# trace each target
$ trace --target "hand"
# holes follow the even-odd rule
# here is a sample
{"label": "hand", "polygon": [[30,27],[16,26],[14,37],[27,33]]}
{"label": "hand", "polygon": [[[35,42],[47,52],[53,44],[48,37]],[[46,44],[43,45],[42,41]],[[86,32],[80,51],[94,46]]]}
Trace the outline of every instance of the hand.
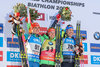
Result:
{"label": "hand", "polygon": [[82,46],[81,50],[84,51],[84,48]]}
{"label": "hand", "polygon": [[61,17],[61,15],[59,14],[56,15],[56,20],[58,20],[58,22]]}
{"label": "hand", "polygon": [[75,53],[79,48],[79,46],[77,45],[75,45],[75,49],[74,47]]}
{"label": "hand", "polygon": [[61,58],[59,60],[61,64],[63,61],[63,59]]}
{"label": "hand", "polygon": [[23,35],[25,32],[26,31],[22,28],[20,28],[20,31]]}

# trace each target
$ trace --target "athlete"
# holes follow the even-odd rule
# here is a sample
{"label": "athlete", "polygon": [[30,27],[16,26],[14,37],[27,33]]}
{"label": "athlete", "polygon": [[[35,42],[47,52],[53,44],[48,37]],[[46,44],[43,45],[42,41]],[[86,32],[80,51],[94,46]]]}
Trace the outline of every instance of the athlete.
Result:
{"label": "athlete", "polygon": [[48,32],[48,36],[46,35],[44,35],[45,40],[44,41],[42,45],[40,59],[40,67],[54,67],[55,65],[55,49],[56,45],[55,40],[56,40],[55,35],[55,29],[53,28],[49,28],[47,34]]}
{"label": "athlete", "polygon": [[29,67],[39,67],[40,65],[39,66],[40,58],[39,60],[40,54],[40,50],[43,38],[43,37],[39,35],[40,29],[40,25],[39,24],[35,22],[36,23],[31,24],[31,32],[32,30],[31,35],[27,35],[26,33],[25,38],[27,40],[26,44],[28,45],[26,45],[28,58],[29,63]]}
{"label": "athlete", "polygon": [[66,34],[67,32],[67,38],[66,36],[63,40],[62,51],[63,61],[61,65],[61,67],[66,67],[66,66],[70,67],[74,67],[74,64],[75,54],[73,53],[74,51],[75,40],[72,38],[73,34],[73,26],[72,25],[68,25],[65,30]]}

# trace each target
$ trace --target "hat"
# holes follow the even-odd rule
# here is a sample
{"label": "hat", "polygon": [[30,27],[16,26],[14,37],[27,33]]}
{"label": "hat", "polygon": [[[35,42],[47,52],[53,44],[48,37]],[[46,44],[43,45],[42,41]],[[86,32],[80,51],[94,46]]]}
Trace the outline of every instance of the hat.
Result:
{"label": "hat", "polygon": [[54,28],[49,28],[48,31],[48,33],[52,31],[56,31],[55,30]]}

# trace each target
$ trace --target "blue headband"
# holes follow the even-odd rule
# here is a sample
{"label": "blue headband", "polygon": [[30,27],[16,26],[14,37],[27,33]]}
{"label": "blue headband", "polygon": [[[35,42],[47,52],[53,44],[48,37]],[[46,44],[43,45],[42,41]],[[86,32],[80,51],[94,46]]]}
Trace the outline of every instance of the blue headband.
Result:
{"label": "blue headband", "polygon": [[65,31],[69,29],[73,29],[73,26],[72,25],[68,25],[65,30]]}

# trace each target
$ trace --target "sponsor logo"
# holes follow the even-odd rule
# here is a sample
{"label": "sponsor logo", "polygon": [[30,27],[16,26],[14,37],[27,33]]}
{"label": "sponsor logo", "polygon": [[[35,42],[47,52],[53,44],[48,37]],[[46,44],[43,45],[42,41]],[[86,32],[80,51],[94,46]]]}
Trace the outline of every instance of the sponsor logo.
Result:
{"label": "sponsor logo", "polygon": [[99,40],[100,38],[100,33],[99,32],[95,32],[94,34],[94,38],[97,40]]}
{"label": "sponsor logo", "polygon": [[66,42],[73,43],[75,42],[71,39],[66,39]]}
{"label": "sponsor logo", "polygon": [[13,42],[12,43],[12,38],[7,38],[7,47],[15,48],[19,48],[18,39],[17,38],[13,38]]}
{"label": "sponsor logo", "polygon": [[81,43],[83,44],[84,52],[87,52],[87,43]]}
{"label": "sponsor logo", "polygon": [[21,67],[23,66],[13,65],[7,65],[7,67]]}
{"label": "sponsor logo", "polygon": [[34,41],[39,42],[39,40],[37,39],[33,39]]}
{"label": "sponsor logo", "polygon": [[0,23],[0,33],[3,33],[3,24]]}
{"label": "sponsor logo", "polygon": [[100,44],[90,43],[90,51],[93,52],[100,52]]}
{"label": "sponsor logo", "polygon": [[53,43],[52,42],[48,42],[49,45],[53,45]]}
{"label": "sponsor logo", "polygon": [[100,56],[92,55],[91,56],[91,64],[100,64]]}
{"label": "sponsor logo", "polygon": [[35,19],[38,20],[45,21],[45,14],[43,13],[39,13],[40,17],[39,15],[39,18]]}
{"label": "sponsor logo", "polygon": [[0,47],[3,47],[3,37],[0,37]]}
{"label": "sponsor logo", "polygon": [[48,33],[47,32],[47,27],[40,27],[40,34],[39,32],[40,35]]}
{"label": "sponsor logo", "polygon": [[56,18],[56,16],[49,16],[49,20],[55,20]]}
{"label": "sponsor logo", "polygon": [[7,61],[16,62],[21,62],[21,59],[20,52],[17,52],[7,51]]}
{"label": "sponsor logo", "polygon": [[84,55],[80,57],[80,63],[83,64],[81,63],[88,64],[88,55]]}
{"label": "sponsor logo", "polygon": [[[81,30],[80,31],[80,35],[86,39],[87,39],[87,31]],[[74,30],[74,32],[73,37],[76,38],[76,30]]]}
{"label": "sponsor logo", "polygon": [[3,51],[0,51],[0,61],[3,61]]}

